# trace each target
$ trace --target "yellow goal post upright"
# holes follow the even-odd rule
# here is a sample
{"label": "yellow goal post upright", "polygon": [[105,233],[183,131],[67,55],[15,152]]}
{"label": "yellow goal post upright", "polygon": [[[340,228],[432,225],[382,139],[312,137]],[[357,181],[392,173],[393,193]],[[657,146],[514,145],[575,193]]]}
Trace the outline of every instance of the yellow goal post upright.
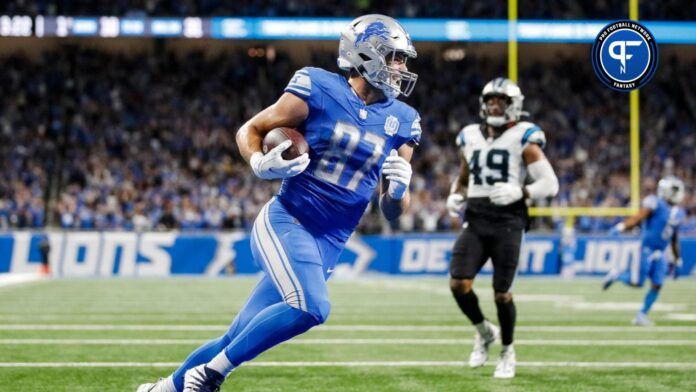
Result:
{"label": "yellow goal post upright", "polygon": [[[628,216],[637,212],[640,204],[640,150],[639,135],[640,131],[639,124],[639,91],[637,89],[630,92],[630,193],[631,199],[629,207],[534,207],[530,208],[530,215],[537,217],[566,217],[566,227],[572,228],[576,217],[585,216],[607,217],[612,216]],[[508,0],[508,73],[511,80],[518,82],[518,53],[517,28],[518,0]],[[629,0],[629,19],[638,20],[638,0]]]}

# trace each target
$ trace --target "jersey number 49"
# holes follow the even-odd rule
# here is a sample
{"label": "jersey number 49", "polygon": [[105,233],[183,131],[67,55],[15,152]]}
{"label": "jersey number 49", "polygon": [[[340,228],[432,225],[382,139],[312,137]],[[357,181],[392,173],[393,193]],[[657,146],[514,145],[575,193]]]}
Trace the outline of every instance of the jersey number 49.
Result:
{"label": "jersey number 49", "polygon": [[469,166],[470,175],[473,175],[475,185],[482,185],[484,178],[488,185],[492,185],[498,182],[507,182],[509,174],[509,151],[502,149],[492,149],[487,152],[485,163],[485,167],[489,169],[488,171],[495,175],[488,175],[482,177],[483,170],[479,163],[481,152],[481,150],[474,150]]}

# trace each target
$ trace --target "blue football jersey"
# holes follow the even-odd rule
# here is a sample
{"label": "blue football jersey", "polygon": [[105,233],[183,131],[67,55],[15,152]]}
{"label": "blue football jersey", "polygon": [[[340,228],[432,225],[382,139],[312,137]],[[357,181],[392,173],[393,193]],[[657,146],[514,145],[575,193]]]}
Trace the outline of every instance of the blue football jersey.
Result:
{"label": "blue football jersey", "polygon": [[680,207],[671,205],[663,199],[653,195],[646,197],[643,201],[643,207],[650,209],[652,212],[644,222],[642,226],[643,246],[656,250],[665,250],[671,241],[673,235],[685,217],[685,211]]}
{"label": "blue football jersey", "polygon": [[382,164],[392,149],[396,149],[408,142],[418,143],[421,137],[420,118],[416,110],[403,102],[393,99],[387,99],[367,105],[359,98],[343,76],[317,68],[308,67],[298,70],[284,90],[306,101],[309,107],[308,117],[298,129],[304,136],[309,146],[311,163],[304,172],[296,176],[284,179],[278,197],[291,214],[306,228],[317,235],[326,235],[339,243],[345,242],[353,232],[365,210],[373,193],[379,182]]}

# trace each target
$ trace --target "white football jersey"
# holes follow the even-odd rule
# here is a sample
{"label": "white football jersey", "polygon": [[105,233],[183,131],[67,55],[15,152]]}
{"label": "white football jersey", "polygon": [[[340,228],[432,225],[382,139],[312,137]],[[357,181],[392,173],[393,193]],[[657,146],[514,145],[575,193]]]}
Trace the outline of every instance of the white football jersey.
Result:
{"label": "white football jersey", "polygon": [[467,198],[488,197],[496,182],[503,182],[521,186],[524,184],[526,172],[522,154],[524,149],[531,143],[537,144],[543,148],[546,142],[544,132],[535,124],[523,121],[506,130],[495,139],[484,136],[480,124],[472,124],[463,128],[457,136],[456,143],[467,161],[469,168],[469,177],[467,193]]}

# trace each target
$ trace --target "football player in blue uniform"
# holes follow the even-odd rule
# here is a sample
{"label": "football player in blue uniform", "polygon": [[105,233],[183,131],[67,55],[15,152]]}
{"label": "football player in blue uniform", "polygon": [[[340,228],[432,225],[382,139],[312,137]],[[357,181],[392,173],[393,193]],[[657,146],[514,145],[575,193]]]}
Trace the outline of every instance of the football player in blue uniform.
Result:
{"label": "football player in blue uniform", "polygon": [[[632,262],[625,272],[612,271],[605,277],[603,288],[608,289],[614,282],[619,281],[633,287],[642,287],[645,281],[649,277],[652,284],[644,300],[644,304],[633,321],[634,325],[647,326],[652,325],[647,315],[658,296],[668,271],[676,277],[677,270],[681,264],[678,230],[679,226],[685,217],[685,212],[680,206],[685,194],[685,188],[683,183],[679,178],[668,176],[659,181],[657,195],[650,195],[643,200],[642,207],[636,215],[627,218],[612,228],[610,234],[616,235],[642,223],[642,232],[641,255],[639,262]],[[671,242],[674,260],[668,264],[663,253]]]}
{"label": "football player in blue uniform", "polygon": [[[349,73],[348,78],[322,69],[309,67],[298,70],[277,102],[259,113],[241,127],[236,135],[240,153],[260,179],[283,179],[280,191],[261,210],[254,224],[251,239],[252,255],[263,270],[264,275],[226,333],[194,351],[176,372],[157,383],[141,385],[138,391],[217,391],[224,380],[234,369],[274,346],[326,321],[330,310],[326,281],[332,271],[345,244],[357,225],[375,189],[381,182],[380,207],[388,220],[396,219],[409,204],[410,161],[414,147],[421,138],[420,118],[416,110],[396,99],[399,95],[410,95],[418,76],[407,70],[406,61],[417,56],[407,31],[395,20],[384,15],[366,15],[351,21],[340,37],[338,66]],[[310,153],[285,161],[280,154],[292,144],[287,140],[267,153],[262,153],[262,141],[266,133],[277,127],[294,127],[303,134],[310,148]]]}

